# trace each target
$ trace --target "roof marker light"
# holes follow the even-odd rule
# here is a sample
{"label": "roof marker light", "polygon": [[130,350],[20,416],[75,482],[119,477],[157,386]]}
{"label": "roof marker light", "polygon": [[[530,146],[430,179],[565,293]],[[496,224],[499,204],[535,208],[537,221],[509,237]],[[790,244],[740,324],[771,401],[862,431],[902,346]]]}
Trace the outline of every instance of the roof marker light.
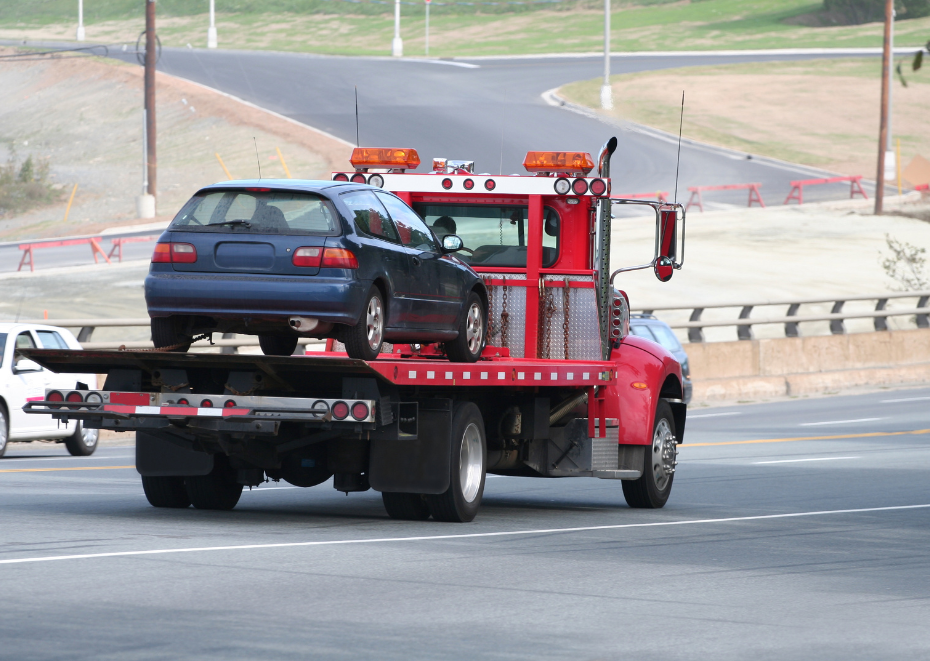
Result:
{"label": "roof marker light", "polygon": [[469,178],[465,179],[463,183],[463,187],[467,190],[472,190],[474,187],[474,180],[473,180]]}
{"label": "roof marker light", "polygon": [[360,173],[356,173],[351,176],[351,181],[354,183],[366,183],[366,177]]}
{"label": "roof marker light", "polygon": [[449,178],[444,178],[441,183],[442,187],[447,190],[451,189],[453,184],[452,180]]}
{"label": "roof marker light", "polygon": [[523,165],[528,172],[567,172],[588,174],[595,166],[590,154],[584,152],[553,152],[531,151],[526,154]]}
{"label": "roof marker light", "polygon": [[415,149],[409,148],[363,148],[357,147],[353,151],[350,161],[354,168],[380,168],[403,169],[416,169],[420,164],[420,159]]}
{"label": "roof marker light", "polygon": [[484,187],[489,191],[493,191],[496,187],[496,182],[492,179],[487,179],[484,184]]}
{"label": "roof marker light", "polygon": [[383,188],[384,184],[384,178],[379,174],[374,174],[370,176],[368,181],[369,185],[376,187]]}
{"label": "roof marker light", "polygon": [[588,185],[585,179],[581,178],[577,178],[572,184],[572,191],[577,195],[584,195],[588,190]]}
{"label": "roof marker light", "polygon": [[332,176],[333,181],[347,182],[349,179],[347,175],[343,173],[337,173]]}
{"label": "roof marker light", "polygon": [[569,193],[571,189],[571,182],[567,179],[563,177],[556,180],[554,187],[555,192],[560,195],[565,195]]}
{"label": "roof marker light", "polygon": [[606,193],[607,187],[606,183],[601,179],[596,179],[591,182],[590,186],[590,190],[591,194],[599,197],[604,195]]}

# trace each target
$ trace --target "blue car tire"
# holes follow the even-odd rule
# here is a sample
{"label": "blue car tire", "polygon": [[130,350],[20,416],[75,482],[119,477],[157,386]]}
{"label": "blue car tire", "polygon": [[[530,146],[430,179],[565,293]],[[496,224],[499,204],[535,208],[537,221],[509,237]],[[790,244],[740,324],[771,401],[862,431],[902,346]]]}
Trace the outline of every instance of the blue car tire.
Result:
{"label": "blue car tire", "polygon": [[365,300],[361,316],[356,326],[346,327],[342,334],[347,354],[352,358],[369,361],[377,359],[383,344],[385,324],[385,307],[381,292],[377,287],[372,286]]}

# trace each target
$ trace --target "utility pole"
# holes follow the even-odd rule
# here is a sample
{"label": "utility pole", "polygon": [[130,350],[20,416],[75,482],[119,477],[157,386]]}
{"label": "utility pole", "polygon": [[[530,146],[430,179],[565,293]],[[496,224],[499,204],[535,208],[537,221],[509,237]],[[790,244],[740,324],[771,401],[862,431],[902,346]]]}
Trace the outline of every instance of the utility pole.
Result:
{"label": "utility pole", "polygon": [[612,89],[610,81],[610,56],[611,42],[610,38],[611,30],[611,0],[604,0],[604,79],[601,91],[601,105],[602,109],[613,109]]}
{"label": "utility pole", "polygon": [[215,0],[210,0],[209,5],[209,22],[210,20],[208,31],[208,48],[217,48],[217,31],[215,25]]}
{"label": "utility pole", "polygon": [[395,30],[394,37],[392,41],[392,56],[397,57],[403,57],[403,42],[400,36],[400,8],[401,10],[400,0],[395,0]]}
{"label": "utility pole", "polygon": [[429,22],[430,8],[431,0],[425,0],[425,55],[428,56],[429,54]]}
{"label": "utility pole", "polygon": [[888,142],[888,124],[889,110],[891,54],[891,28],[894,10],[893,6],[894,0],[886,0],[882,77],[880,129],[874,212],[876,216],[883,213],[883,205],[885,174],[885,159]]}
{"label": "utility pole", "polygon": [[144,139],[143,152],[145,160],[143,178],[144,186],[142,195],[137,199],[137,212],[140,218],[150,218],[156,215],[156,200],[157,180],[155,93],[155,72],[157,52],[155,25],[156,0],[146,0],[146,16],[144,74]]}
{"label": "utility pole", "polygon": [[81,42],[85,40],[85,29],[83,23],[83,0],[78,0],[78,24],[76,32],[76,37],[77,41]]}

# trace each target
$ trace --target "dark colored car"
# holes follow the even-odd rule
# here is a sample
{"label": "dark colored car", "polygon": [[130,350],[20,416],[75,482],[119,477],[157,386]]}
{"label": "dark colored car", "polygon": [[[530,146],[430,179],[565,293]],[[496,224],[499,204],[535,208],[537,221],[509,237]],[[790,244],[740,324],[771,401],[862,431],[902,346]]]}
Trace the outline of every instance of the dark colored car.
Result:
{"label": "dark colored car", "polygon": [[185,352],[196,334],[218,332],[257,334],[264,354],[291,355],[300,337],[333,337],[343,342],[350,357],[375,360],[384,341],[412,343],[444,343],[446,355],[455,362],[473,362],[481,356],[487,337],[487,292],[476,272],[453,254],[462,244],[455,235],[440,239],[408,205],[391,193],[368,185],[327,181],[256,180],[219,183],[201,190],[183,207],[159,239],[144,287],[155,347]]}
{"label": "dark colored car", "polygon": [[652,315],[638,314],[632,314],[630,320],[630,332],[634,335],[656,342],[674,355],[681,365],[683,380],[684,401],[687,405],[691,401],[693,386],[690,377],[690,371],[688,357],[681,344],[669,325]]}

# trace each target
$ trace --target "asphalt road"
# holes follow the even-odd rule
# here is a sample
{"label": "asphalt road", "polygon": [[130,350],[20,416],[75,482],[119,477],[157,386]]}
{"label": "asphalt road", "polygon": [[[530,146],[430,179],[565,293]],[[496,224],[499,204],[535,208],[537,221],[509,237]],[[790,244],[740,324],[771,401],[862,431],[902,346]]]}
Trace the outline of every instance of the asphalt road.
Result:
{"label": "asphalt road", "polygon": [[930,652],[930,570],[926,561],[930,532],[930,388],[692,411],[671,500],[663,511],[627,509],[617,482],[489,477],[482,512],[472,525],[389,521],[375,492],[345,496],[324,485],[306,491],[274,484],[245,493],[237,509],[229,513],[151,509],[144,499],[130,448],[103,448],[90,459],[69,458],[57,447],[39,452],[14,445],[0,464],[0,594],[5,610],[0,622],[0,658],[61,659],[245,658],[346,659],[924,659]]}

